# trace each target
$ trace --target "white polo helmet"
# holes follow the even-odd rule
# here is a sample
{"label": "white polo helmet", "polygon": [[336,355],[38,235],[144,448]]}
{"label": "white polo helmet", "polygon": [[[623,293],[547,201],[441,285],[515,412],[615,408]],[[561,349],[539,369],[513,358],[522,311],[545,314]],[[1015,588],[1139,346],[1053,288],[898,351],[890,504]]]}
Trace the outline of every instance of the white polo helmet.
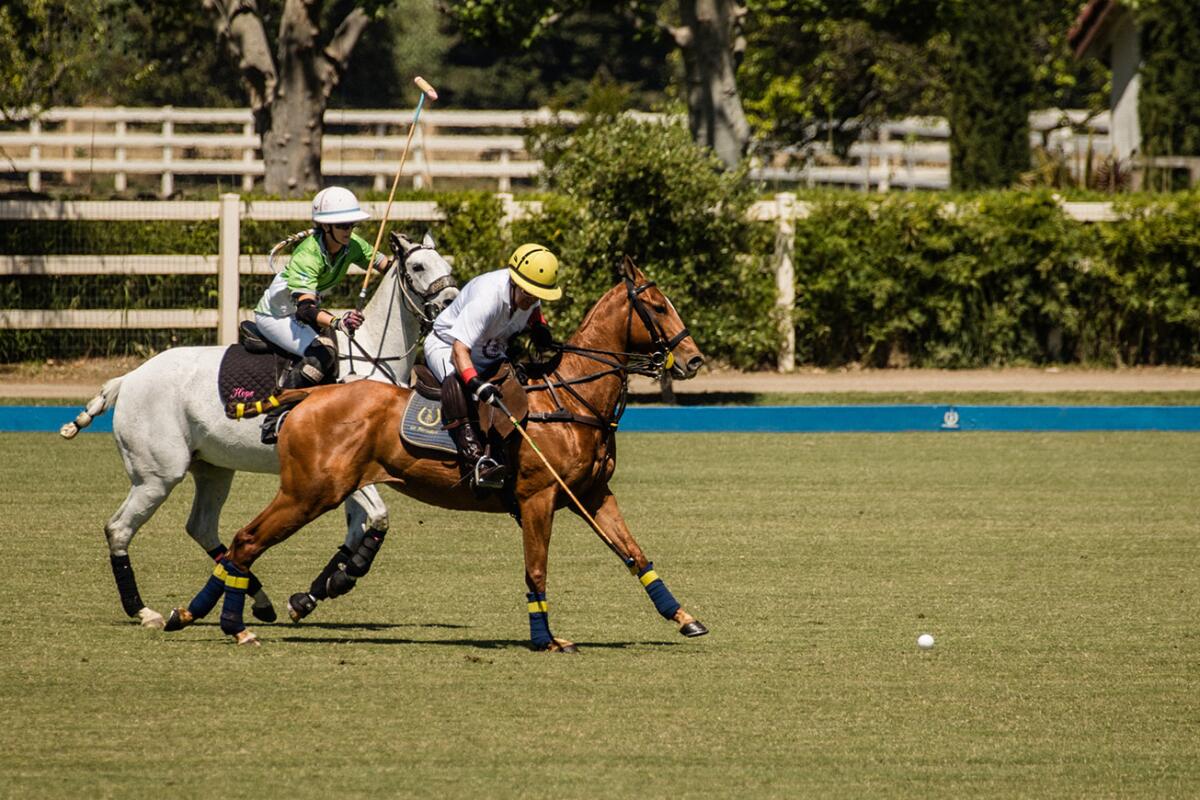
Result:
{"label": "white polo helmet", "polygon": [[312,218],[314,222],[327,224],[338,223],[349,223],[358,222],[369,219],[370,215],[360,208],[358,200],[350,190],[339,186],[331,186],[320,191],[314,196],[312,206],[313,211]]}

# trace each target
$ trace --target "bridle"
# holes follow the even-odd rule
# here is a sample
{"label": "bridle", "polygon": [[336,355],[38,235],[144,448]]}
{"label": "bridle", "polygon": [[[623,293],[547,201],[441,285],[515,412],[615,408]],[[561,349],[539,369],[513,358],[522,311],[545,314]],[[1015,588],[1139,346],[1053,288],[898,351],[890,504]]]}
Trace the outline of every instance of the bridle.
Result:
{"label": "bridle", "polygon": [[[575,422],[597,427],[610,433],[616,430],[627,403],[629,374],[636,374],[658,379],[674,365],[674,348],[691,334],[685,325],[675,336],[668,338],[662,327],[641,298],[642,293],[656,285],[652,280],[639,285],[626,275],[624,281],[629,302],[629,312],[626,323],[626,342],[631,338],[633,317],[635,312],[651,336],[653,351],[649,354],[588,348],[564,343],[559,347],[563,353],[575,353],[605,365],[609,368],[575,378],[563,379],[556,369],[547,377],[545,383],[524,386],[527,392],[547,390],[558,406],[554,412],[530,413],[528,419],[534,422]],[[621,380],[620,391],[612,409],[606,414],[597,409],[573,387],[616,374]],[[555,390],[563,389],[591,412],[592,416],[576,414],[567,410]]]}
{"label": "bridle", "polygon": [[393,268],[401,271],[393,282],[393,298],[387,305],[387,313],[382,330],[390,330],[392,312],[397,307],[396,298],[397,293],[405,306],[418,320],[419,333],[407,350],[400,355],[383,357],[382,352],[386,336],[381,337],[374,358],[353,337],[349,335],[349,374],[354,374],[354,354],[357,349],[363,360],[372,363],[372,369],[365,377],[370,377],[380,370],[395,385],[401,384],[388,362],[404,360],[417,348],[432,328],[434,317],[428,310],[431,300],[444,290],[459,286],[451,273],[434,280],[424,293],[417,292],[413,285],[407,266],[408,257],[417,250],[434,250],[424,244],[414,244],[411,248],[399,250]]}

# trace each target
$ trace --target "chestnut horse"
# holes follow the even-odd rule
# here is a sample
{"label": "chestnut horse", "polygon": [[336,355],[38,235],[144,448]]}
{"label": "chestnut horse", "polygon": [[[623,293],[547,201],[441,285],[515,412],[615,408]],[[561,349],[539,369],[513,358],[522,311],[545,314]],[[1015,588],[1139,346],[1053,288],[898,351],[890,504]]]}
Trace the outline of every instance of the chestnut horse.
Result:
{"label": "chestnut horse", "polygon": [[524,438],[511,441],[507,454],[515,473],[507,501],[495,493],[479,498],[463,481],[455,458],[407,446],[397,434],[411,390],[368,381],[293,391],[284,398],[306,397],[292,412],[278,439],[281,482],[279,493],[257,517],[235,535],[226,558],[188,608],[174,610],[167,630],[178,630],[212,609],[223,592],[222,630],[244,645],[258,642],[242,621],[246,576],[253,562],[265,551],[337,505],[358,488],[384,483],[420,501],[451,509],[514,513],[522,527],[531,643],[538,650],[574,652],[574,644],[550,634],[546,609],[547,556],[554,511],[567,506],[578,514],[548,464],[606,533],[605,540],[642,584],[657,610],[686,636],[701,636],[708,631],[675,600],[630,532],[609,486],[616,464],[614,433],[625,404],[630,373],[658,376],[667,368],[680,380],[694,376],[704,359],[669,299],[626,258],[621,282],[601,297],[565,346],[561,362],[551,375],[527,385],[529,413],[526,430],[547,461]]}

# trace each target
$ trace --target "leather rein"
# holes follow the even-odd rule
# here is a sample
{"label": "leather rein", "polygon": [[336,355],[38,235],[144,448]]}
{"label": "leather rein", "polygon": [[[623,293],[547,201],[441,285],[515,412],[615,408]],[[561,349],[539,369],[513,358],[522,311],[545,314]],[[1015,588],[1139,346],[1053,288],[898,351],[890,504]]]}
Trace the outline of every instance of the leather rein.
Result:
{"label": "leather rein", "polygon": [[[577,423],[595,427],[606,432],[606,438],[616,430],[627,405],[629,374],[637,374],[657,379],[674,364],[673,349],[691,334],[686,326],[675,336],[668,338],[661,325],[645,306],[639,295],[656,285],[652,280],[638,286],[629,278],[625,276],[626,293],[630,302],[626,328],[626,342],[631,339],[633,315],[636,313],[652,337],[654,350],[649,354],[616,351],[576,346],[564,343],[557,347],[564,353],[574,353],[606,365],[607,369],[572,378],[563,378],[556,369],[545,379],[545,383],[524,386],[526,392],[547,390],[557,406],[553,412],[529,412],[527,419],[532,422],[555,423]],[[580,394],[574,387],[606,377],[611,375],[619,376],[621,383],[620,390],[612,409],[607,413],[602,412]],[[573,397],[589,411],[591,415],[576,414],[566,408],[556,389],[561,389]]]}
{"label": "leather rein", "polygon": [[392,311],[398,306],[394,299],[399,293],[404,304],[418,320],[419,332],[413,343],[404,353],[394,356],[381,356],[385,337],[381,337],[376,354],[372,357],[352,335],[348,337],[350,347],[347,356],[349,360],[349,374],[354,374],[355,350],[359,352],[362,360],[372,364],[372,369],[365,377],[369,377],[377,371],[383,372],[390,382],[397,386],[402,385],[389,362],[404,360],[413,352],[432,328],[433,320],[419,301],[434,297],[444,289],[457,286],[455,279],[449,274],[435,280],[423,295],[416,292],[411,285],[411,279],[406,269],[408,256],[417,250],[432,249],[418,244],[398,254],[393,268],[401,270],[399,277],[393,284],[393,299],[388,304],[383,330],[390,330]]}

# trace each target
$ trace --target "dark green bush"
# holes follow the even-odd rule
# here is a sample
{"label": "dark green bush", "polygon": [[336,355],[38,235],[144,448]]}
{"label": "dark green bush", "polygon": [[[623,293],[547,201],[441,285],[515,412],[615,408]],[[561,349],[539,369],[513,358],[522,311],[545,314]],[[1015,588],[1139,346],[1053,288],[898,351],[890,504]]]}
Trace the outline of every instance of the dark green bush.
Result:
{"label": "dark green bush", "polygon": [[776,331],[770,312],[775,291],[773,277],[764,257],[770,234],[743,221],[754,198],[743,175],[725,172],[709,151],[696,147],[683,123],[646,123],[623,117],[603,121],[578,134],[559,159],[551,175],[551,186],[566,202],[548,203],[541,220],[530,223],[530,230],[540,229],[548,244],[559,248],[566,297],[551,313],[572,330],[592,303],[617,281],[623,256],[629,255],[671,297],[702,350],[711,357],[743,367],[770,362],[776,349]]}
{"label": "dark green bush", "polygon": [[[1052,195],[1036,192],[865,195],[842,191],[807,194],[812,214],[796,222],[795,250],[797,355],[800,363],[965,367],[1059,363],[1200,364],[1200,193],[1133,196],[1118,200],[1116,223],[1079,223],[1064,215]],[[718,172],[679,129],[622,124],[581,136],[560,162],[558,193],[543,196],[541,212],[503,226],[501,205],[491,193],[463,193],[437,196],[446,220],[434,224],[395,222],[390,226],[419,238],[429,228],[463,280],[503,265],[515,244],[540,241],[561,255],[566,295],[547,312],[560,335],[571,331],[591,304],[615,282],[621,254],[628,253],[669,293],[707,354],[738,366],[772,365],[776,348],[770,225],[743,222],[750,197],[739,178]],[[215,308],[216,276],[0,276],[0,309],[124,308]],[[216,253],[216,223],[0,222],[1,252],[29,254],[88,253]],[[213,331],[6,331],[0,331],[0,361],[139,353],[172,345],[213,342]],[[296,222],[243,222],[242,252],[266,253],[274,243],[307,224]],[[253,306],[268,281],[266,275],[242,278],[242,306]],[[352,304],[359,288],[350,280],[330,299],[331,304]],[[376,229],[369,224],[359,232],[373,243]]]}

